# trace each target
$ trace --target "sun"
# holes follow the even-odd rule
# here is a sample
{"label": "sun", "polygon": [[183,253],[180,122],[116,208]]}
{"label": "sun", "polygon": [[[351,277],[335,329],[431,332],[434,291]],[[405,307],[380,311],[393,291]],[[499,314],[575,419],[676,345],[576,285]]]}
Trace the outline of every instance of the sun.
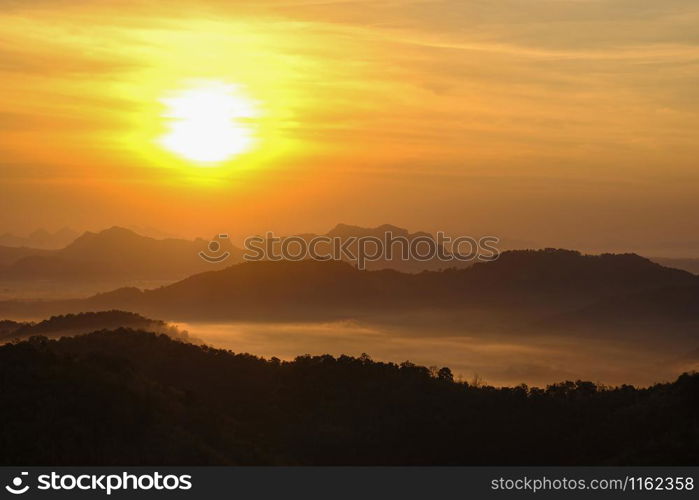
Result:
{"label": "sun", "polygon": [[159,138],[160,145],[169,151],[198,164],[209,165],[221,163],[249,150],[254,142],[254,131],[252,120],[259,115],[255,101],[246,96],[238,86],[220,81],[199,81],[179,90],[169,92],[159,101],[167,107],[162,116],[166,120],[167,133]]}

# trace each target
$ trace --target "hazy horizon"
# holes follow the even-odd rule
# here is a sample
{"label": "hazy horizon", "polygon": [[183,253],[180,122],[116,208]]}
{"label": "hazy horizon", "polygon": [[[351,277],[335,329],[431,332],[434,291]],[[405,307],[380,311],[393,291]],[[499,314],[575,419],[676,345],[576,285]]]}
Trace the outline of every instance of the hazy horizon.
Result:
{"label": "hazy horizon", "polygon": [[[490,232],[480,233],[464,230],[448,233],[451,237],[468,236],[478,238],[484,236],[495,236],[500,240],[499,249],[504,250],[537,249],[542,248],[562,248],[591,254],[610,253],[635,253],[648,257],[685,258],[690,259],[699,258],[699,238],[695,240],[687,239],[650,242],[646,244],[636,244],[619,238],[591,241],[576,239],[557,239],[539,240],[516,238],[509,235]],[[312,231],[306,225],[285,233],[267,229],[249,233],[243,233],[230,226],[225,226],[211,234],[197,233],[188,234],[163,231],[157,228],[134,225],[109,224],[78,229],[71,225],[49,227],[41,226],[16,232],[0,229],[0,236],[12,237],[23,241],[18,244],[4,244],[8,246],[23,246],[32,247],[30,238],[34,232],[46,231],[52,236],[64,230],[75,232],[76,238],[87,232],[98,233],[114,227],[122,227],[142,236],[157,239],[209,240],[219,234],[226,233],[233,244],[242,247],[247,237],[271,232],[278,236],[285,236],[311,234],[324,234],[341,224],[359,227],[363,229],[374,229],[387,224],[405,229],[412,233],[425,232],[434,235],[443,230],[436,223],[432,228],[401,226],[394,224],[388,220],[374,225],[363,225],[341,222]],[[60,244],[52,244],[40,248],[59,249],[70,243],[74,238],[62,239]]]}

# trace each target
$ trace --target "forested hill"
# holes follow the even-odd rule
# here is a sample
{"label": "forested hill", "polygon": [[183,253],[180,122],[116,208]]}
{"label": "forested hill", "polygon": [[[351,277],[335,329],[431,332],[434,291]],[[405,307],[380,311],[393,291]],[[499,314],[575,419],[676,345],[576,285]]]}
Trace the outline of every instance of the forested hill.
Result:
{"label": "forested hill", "polygon": [[198,343],[199,340],[189,336],[188,332],[182,330],[161,320],[154,320],[131,312],[115,310],[110,311],[88,312],[53,316],[45,320],[37,322],[20,322],[9,320],[0,320],[0,343],[19,340],[39,335],[51,338],[55,337],[84,334],[100,330],[126,328],[161,333],[180,340]]}
{"label": "forested hill", "polygon": [[0,431],[0,462],[4,465],[317,464],[696,464],[699,459],[699,375],[687,373],[674,382],[640,390],[629,386],[607,389],[588,382],[566,382],[539,389],[524,387],[496,388],[455,381],[447,368],[431,369],[415,365],[374,362],[368,357],[302,356],[289,363],[179,342],[164,335],[121,329],[53,340],[40,337],[0,346],[0,406],[3,410]]}
{"label": "forested hill", "polygon": [[[666,268],[634,254],[583,255],[575,251],[550,249],[538,251],[506,251],[494,262],[478,263],[466,269],[451,269],[410,274],[391,270],[361,271],[344,262],[247,262],[216,271],[200,273],[167,286],[143,291],[136,288],[122,288],[83,299],[45,301],[0,301],[0,314],[10,317],[47,315],[119,309],[172,321],[285,320],[324,321],[338,319],[400,315],[406,311],[437,310],[450,314],[477,311],[483,312],[486,324],[499,324],[505,316],[512,319],[512,327],[587,307],[608,298],[671,287],[699,287],[699,277],[683,271]],[[695,303],[684,320],[699,321],[699,309]],[[669,324],[677,319],[668,315],[662,319]]]}

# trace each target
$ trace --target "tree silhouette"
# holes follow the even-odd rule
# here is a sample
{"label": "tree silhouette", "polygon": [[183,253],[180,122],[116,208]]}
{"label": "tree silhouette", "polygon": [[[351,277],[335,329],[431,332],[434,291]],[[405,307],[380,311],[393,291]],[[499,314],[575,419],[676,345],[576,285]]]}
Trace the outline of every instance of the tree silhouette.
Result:
{"label": "tree silhouette", "polygon": [[699,458],[699,374],[684,374],[673,383],[660,384],[647,388],[597,386],[589,381],[568,381],[542,388],[522,386],[497,388],[478,383],[455,382],[449,367],[433,370],[407,362],[398,364],[373,361],[369,356],[301,356],[292,361],[271,360],[177,341],[165,335],[122,329],[53,340],[41,336],[0,346],[0,463],[4,465],[330,464],[397,465],[512,464],[695,464]]}

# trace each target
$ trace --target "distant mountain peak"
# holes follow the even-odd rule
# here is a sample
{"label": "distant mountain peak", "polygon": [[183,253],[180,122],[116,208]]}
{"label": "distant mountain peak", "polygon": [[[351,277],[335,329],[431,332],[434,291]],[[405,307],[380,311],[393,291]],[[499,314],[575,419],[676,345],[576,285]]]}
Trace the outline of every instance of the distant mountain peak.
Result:
{"label": "distant mountain peak", "polygon": [[0,236],[0,246],[15,247],[25,247],[35,249],[57,249],[62,248],[69,244],[78,236],[78,233],[72,229],[65,227],[53,233],[43,228],[39,228],[33,231],[27,236],[17,236],[11,233],[5,233]]}
{"label": "distant mountain peak", "polygon": [[410,234],[408,230],[391,224],[383,224],[373,228],[339,223],[326,234],[332,237],[336,236],[343,237],[358,237],[372,235],[384,234],[390,232],[396,235],[404,235],[406,236]]}
{"label": "distant mountain peak", "polygon": [[104,241],[126,240],[143,239],[148,238],[138,234],[131,230],[118,226],[114,226],[97,232],[87,231],[77,238],[75,240],[69,247],[81,246],[87,242]]}
{"label": "distant mountain peak", "polygon": [[103,230],[96,234],[107,235],[121,235],[136,236],[145,237],[130,229],[120,226],[113,226]]}

